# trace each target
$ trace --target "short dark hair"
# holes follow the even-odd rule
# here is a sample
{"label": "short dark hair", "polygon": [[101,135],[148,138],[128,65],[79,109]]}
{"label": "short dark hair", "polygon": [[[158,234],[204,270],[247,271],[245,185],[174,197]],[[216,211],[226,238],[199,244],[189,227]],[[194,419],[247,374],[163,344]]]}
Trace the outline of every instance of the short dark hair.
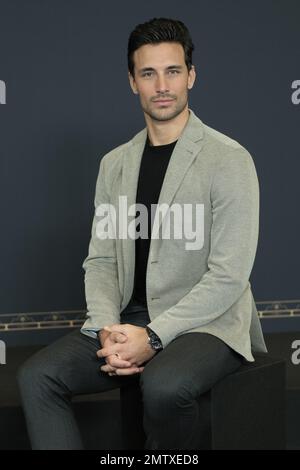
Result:
{"label": "short dark hair", "polygon": [[192,66],[192,51],[194,50],[194,46],[189,31],[182,21],[166,18],[152,18],[152,19],[142,24],[138,24],[129,36],[127,57],[128,61],[128,70],[134,78],[134,66],[133,55],[135,50],[146,44],[157,44],[163,42],[178,42],[183,46],[185,58],[185,63],[189,72]]}

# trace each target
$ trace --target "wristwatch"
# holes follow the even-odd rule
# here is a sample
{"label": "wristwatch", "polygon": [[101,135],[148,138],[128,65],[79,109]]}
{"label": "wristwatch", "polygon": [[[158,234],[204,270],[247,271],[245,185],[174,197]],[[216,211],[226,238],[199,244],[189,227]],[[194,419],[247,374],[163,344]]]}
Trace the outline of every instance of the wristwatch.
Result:
{"label": "wristwatch", "polygon": [[157,334],[147,326],[146,325],[146,329],[148,336],[148,343],[152,348],[153,350],[158,351],[164,348],[161,341]]}

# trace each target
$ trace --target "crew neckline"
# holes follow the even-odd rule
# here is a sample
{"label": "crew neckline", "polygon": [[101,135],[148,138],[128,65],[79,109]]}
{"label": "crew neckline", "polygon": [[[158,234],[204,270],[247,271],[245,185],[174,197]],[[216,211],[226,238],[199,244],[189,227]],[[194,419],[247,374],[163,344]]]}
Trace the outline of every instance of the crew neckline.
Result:
{"label": "crew neckline", "polygon": [[167,144],[157,145],[154,146],[150,144],[149,136],[147,134],[147,138],[146,143],[147,147],[148,147],[153,150],[159,150],[165,148],[171,147],[172,146],[176,143],[178,139],[172,142]]}

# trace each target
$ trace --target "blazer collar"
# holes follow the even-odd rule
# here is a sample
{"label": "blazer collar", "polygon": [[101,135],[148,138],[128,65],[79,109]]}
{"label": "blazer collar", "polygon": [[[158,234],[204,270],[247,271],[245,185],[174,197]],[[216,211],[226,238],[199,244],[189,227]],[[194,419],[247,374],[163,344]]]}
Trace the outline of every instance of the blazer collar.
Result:
{"label": "blazer collar", "polygon": [[[185,144],[189,145],[188,142],[197,142],[203,138],[203,123],[194,113],[191,108],[188,108],[189,112],[189,117],[187,122],[181,134],[178,139],[178,143]],[[141,144],[144,146],[146,141],[147,135],[147,127],[145,127],[132,138],[128,143],[132,145]]]}

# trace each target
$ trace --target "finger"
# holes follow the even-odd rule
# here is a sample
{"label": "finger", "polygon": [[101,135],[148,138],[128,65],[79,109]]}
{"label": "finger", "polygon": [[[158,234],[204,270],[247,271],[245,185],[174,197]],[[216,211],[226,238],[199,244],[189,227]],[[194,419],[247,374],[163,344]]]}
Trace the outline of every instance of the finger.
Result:
{"label": "finger", "polygon": [[113,372],[117,369],[113,367],[108,364],[106,364],[100,367],[100,369],[104,372]]}
{"label": "finger", "polygon": [[107,347],[97,350],[96,354],[98,358],[106,358],[111,355],[116,354],[117,354],[116,348],[114,345],[112,346]]}
{"label": "finger", "polygon": [[127,337],[123,334],[118,332],[112,332],[110,336],[111,339],[116,342],[123,343],[126,341],[127,341]]}
{"label": "finger", "polygon": [[103,328],[107,331],[113,332],[117,332],[126,334],[126,325],[120,324],[114,324],[116,325],[106,326]]}
{"label": "finger", "polygon": [[140,367],[139,366],[141,365],[137,363],[129,360],[127,361],[119,358],[115,355],[112,355],[106,358],[106,363],[111,365],[112,367],[117,368]]}
{"label": "finger", "polygon": [[103,349],[99,350],[96,352],[97,357],[99,358],[104,357],[103,354]]}
{"label": "finger", "polygon": [[[108,364],[106,364],[100,367],[100,369],[104,372],[114,372],[119,367],[114,367]],[[122,369],[130,369],[135,368],[133,369],[138,369],[138,366],[135,364],[131,365],[131,367],[127,367]]]}
{"label": "finger", "polygon": [[127,368],[132,366],[132,363],[129,361],[123,360],[114,355],[108,357],[107,359],[107,363],[116,368]]}
{"label": "finger", "polygon": [[116,369],[107,373],[111,376],[120,375],[131,375],[135,374],[140,373],[144,370],[144,367],[130,367],[132,368],[122,369],[120,370]]}
{"label": "finger", "polygon": [[122,376],[127,375],[131,375],[136,374],[140,372],[140,368],[138,367],[132,367],[130,368],[125,368],[119,369],[117,368],[115,372],[118,375]]}

